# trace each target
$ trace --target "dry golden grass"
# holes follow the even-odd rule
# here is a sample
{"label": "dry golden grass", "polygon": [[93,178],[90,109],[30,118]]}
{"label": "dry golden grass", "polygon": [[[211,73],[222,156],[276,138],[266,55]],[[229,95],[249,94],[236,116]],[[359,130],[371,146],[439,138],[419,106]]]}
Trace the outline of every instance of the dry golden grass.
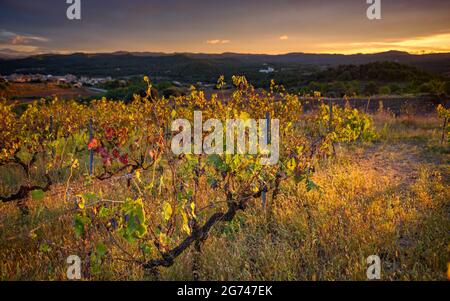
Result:
{"label": "dry golden grass", "polygon": [[[382,258],[382,280],[446,280],[450,248],[450,155],[447,147],[439,145],[439,120],[429,117],[400,118],[396,120],[385,114],[378,114],[374,118],[380,134],[380,140],[369,145],[337,146],[337,158],[323,162],[314,175],[314,181],[321,186],[320,191],[307,192],[303,184],[284,183],[278,199],[264,212],[257,201],[249,210],[240,213],[232,223],[218,225],[205,242],[200,253],[191,248],[176,260],[172,267],[160,269],[157,280],[193,280],[193,260],[197,262],[199,278],[203,280],[366,280],[367,256],[378,255]],[[23,218],[14,204],[0,204],[0,280],[44,280],[65,279],[67,257],[71,254],[86,254],[85,247],[74,236],[71,216],[59,214],[73,208],[62,201],[64,188],[62,184],[41,202],[29,202],[32,214]],[[121,251],[113,250],[103,264],[99,275],[84,275],[94,279],[128,280],[156,279],[154,275],[149,275],[135,264],[115,259]],[[96,189],[102,188],[106,195],[126,195],[126,189],[119,190],[113,185],[95,185]],[[2,178],[3,184],[13,180]]]}

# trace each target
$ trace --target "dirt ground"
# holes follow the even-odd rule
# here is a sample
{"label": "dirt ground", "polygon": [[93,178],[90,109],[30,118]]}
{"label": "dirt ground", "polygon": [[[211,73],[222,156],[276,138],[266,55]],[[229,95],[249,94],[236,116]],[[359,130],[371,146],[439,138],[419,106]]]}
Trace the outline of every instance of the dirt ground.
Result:
{"label": "dirt ground", "polygon": [[52,97],[56,97],[67,100],[72,99],[76,99],[98,95],[99,94],[84,88],[60,88],[57,84],[53,83],[11,83],[6,90],[0,90],[0,98],[4,97],[5,98],[19,101],[20,102],[27,102],[42,98]]}

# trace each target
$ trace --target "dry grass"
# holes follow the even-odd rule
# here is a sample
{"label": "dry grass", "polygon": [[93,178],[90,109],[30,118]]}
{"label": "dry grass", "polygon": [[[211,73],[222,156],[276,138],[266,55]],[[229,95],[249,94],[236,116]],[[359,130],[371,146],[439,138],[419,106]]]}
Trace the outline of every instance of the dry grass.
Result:
{"label": "dry grass", "polygon": [[[280,195],[265,213],[256,201],[252,209],[239,214],[233,222],[217,226],[203,245],[201,255],[192,248],[175,261],[174,266],[160,270],[159,280],[193,280],[193,260],[197,260],[200,279],[207,280],[366,280],[366,258],[373,254],[382,257],[382,280],[446,280],[447,264],[450,260],[450,156],[447,148],[439,145],[439,121],[430,117],[401,118],[395,119],[385,114],[377,114],[375,118],[381,140],[369,145],[339,146],[337,158],[323,163],[316,172],[314,179],[321,187],[320,191],[307,192],[302,184],[284,183]],[[86,253],[85,246],[74,237],[70,215],[59,215],[73,206],[62,203],[63,186],[56,188],[54,196],[47,196],[43,202],[30,203],[31,215],[23,218],[14,204],[0,204],[0,280],[65,279],[67,255]],[[103,264],[101,274],[90,275],[91,279],[135,280],[140,279],[155,279],[153,275],[147,275],[140,267],[128,262],[115,260],[121,251],[113,250]],[[125,190],[119,191],[113,184],[100,187],[106,194],[115,195],[127,194]],[[13,180],[4,178],[1,183],[7,184]]]}

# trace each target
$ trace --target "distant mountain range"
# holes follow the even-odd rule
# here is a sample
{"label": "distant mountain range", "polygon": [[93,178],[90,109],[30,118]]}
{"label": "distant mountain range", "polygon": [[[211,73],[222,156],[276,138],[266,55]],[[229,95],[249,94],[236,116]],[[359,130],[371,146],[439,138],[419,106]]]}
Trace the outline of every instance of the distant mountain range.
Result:
{"label": "distant mountain range", "polygon": [[399,51],[393,51],[371,54],[355,54],[351,55],[333,54],[290,53],[281,55],[253,54],[226,53],[220,54],[182,53],[171,54],[146,52],[127,52],[123,51],[111,53],[76,53],[67,55],[55,54],[47,54],[18,58],[14,58],[15,53],[8,52],[4,53],[0,49],[0,74],[27,73],[62,74],[70,73],[77,75],[104,76],[108,75],[117,76],[127,76],[139,74],[149,74],[177,78],[177,74],[198,74],[203,73],[205,78],[211,78],[216,77],[218,73],[236,73],[243,72],[267,65],[274,65],[277,69],[289,68],[295,65],[318,66],[331,66],[353,64],[365,64],[380,61],[391,61],[414,66],[439,74],[450,75],[450,53],[429,54],[417,55]]}
{"label": "distant mountain range", "polygon": [[0,49],[0,59],[12,59],[25,58],[30,56],[29,54],[22,52],[9,49]]}

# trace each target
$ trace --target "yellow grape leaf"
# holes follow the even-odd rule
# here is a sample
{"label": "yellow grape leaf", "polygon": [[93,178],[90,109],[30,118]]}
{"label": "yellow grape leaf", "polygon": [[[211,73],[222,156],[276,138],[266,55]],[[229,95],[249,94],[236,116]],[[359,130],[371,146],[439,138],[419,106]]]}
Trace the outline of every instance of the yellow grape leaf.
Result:
{"label": "yellow grape leaf", "polygon": [[239,118],[240,119],[245,120],[250,119],[250,116],[247,112],[243,111],[241,113],[240,111]]}
{"label": "yellow grape leaf", "polygon": [[172,208],[170,204],[167,201],[163,203],[163,213],[164,219],[166,222],[171,218],[172,214]]}
{"label": "yellow grape leaf", "polygon": [[135,173],[136,178],[139,182],[143,182],[141,180],[141,173],[138,169]]}
{"label": "yellow grape leaf", "polygon": [[288,131],[292,126],[292,122],[288,122],[285,128],[285,131]]}
{"label": "yellow grape leaf", "polygon": [[72,167],[73,169],[77,169],[79,167],[79,163],[78,159],[75,159],[72,163]]}
{"label": "yellow grape leaf", "polygon": [[166,246],[168,243],[168,239],[166,234],[162,232],[159,235],[159,243],[160,241],[161,245]]}
{"label": "yellow grape leaf", "polygon": [[195,212],[195,204],[193,201],[190,205],[191,210],[191,214],[194,219],[196,217]]}
{"label": "yellow grape leaf", "polygon": [[183,211],[182,212],[182,216],[183,220],[182,229],[184,231],[189,235],[191,234],[191,230],[189,226],[189,222],[187,214]]}
{"label": "yellow grape leaf", "polygon": [[81,195],[77,195],[78,199],[79,197],[77,204],[80,210],[81,208],[82,210],[85,209],[85,204],[86,202],[83,196]]}
{"label": "yellow grape leaf", "polygon": [[297,165],[295,158],[292,158],[287,164],[287,166],[288,170],[292,171],[295,170],[295,169]]}

